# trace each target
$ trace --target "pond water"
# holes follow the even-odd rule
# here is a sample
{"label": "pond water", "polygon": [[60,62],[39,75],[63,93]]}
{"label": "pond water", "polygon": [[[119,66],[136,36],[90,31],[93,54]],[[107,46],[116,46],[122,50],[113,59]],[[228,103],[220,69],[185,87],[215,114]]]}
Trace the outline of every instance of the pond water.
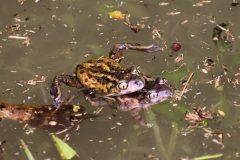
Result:
{"label": "pond water", "polygon": [[[187,79],[191,72],[195,73],[189,85],[188,91],[179,102],[168,101],[151,107],[144,113],[155,125],[151,128],[140,127],[131,117],[129,113],[115,110],[109,107],[104,107],[98,118],[81,122],[78,130],[73,129],[58,136],[63,139],[67,134],[69,138],[68,143],[79,155],[81,160],[134,160],[155,159],[168,160],[186,158],[192,158],[205,155],[213,155],[222,153],[223,157],[217,159],[240,159],[239,135],[240,129],[240,94],[238,81],[240,77],[240,32],[239,28],[240,24],[240,6],[232,6],[232,1],[220,0],[205,1],[195,0],[159,0],[155,1],[145,0],[86,1],[82,0],[60,1],[53,0],[36,2],[28,0],[23,0],[22,3],[17,1],[0,1],[0,34],[1,38],[0,45],[0,77],[1,101],[7,101],[13,103],[51,104],[52,100],[49,93],[49,87],[54,76],[63,73],[72,74],[77,64],[98,56],[107,56],[110,49],[115,43],[124,42],[138,43],[147,45],[155,43],[164,48],[162,53],[140,53],[136,51],[124,51],[125,60],[121,63],[126,66],[139,66],[142,72],[154,77],[161,76],[166,77],[175,88],[182,90],[182,79]],[[0,123],[0,141],[7,141],[3,145],[4,151],[3,155],[5,159],[26,159],[24,151],[20,146],[20,138],[24,139],[36,159],[61,159],[51,139],[50,132],[38,128],[28,135],[24,123],[3,119]],[[224,149],[219,143],[219,134],[208,138],[204,137],[205,131],[197,127],[187,134],[185,131],[189,124],[184,118],[186,110],[190,110],[193,105],[205,107],[212,112],[225,114],[221,121],[210,125],[223,134]],[[215,45],[212,40],[213,28],[222,22],[226,23],[230,33],[231,48],[222,53],[221,46]],[[133,24],[144,23],[145,28],[136,33],[131,30],[120,20],[109,19],[108,12],[118,10],[131,15],[130,19]],[[46,81],[33,85],[29,85],[22,83],[32,79],[37,75],[46,77]],[[182,45],[182,49],[176,53],[171,53],[171,44],[178,41]],[[214,66],[207,72],[203,63],[207,59],[214,61]],[[26,41],[8,37],[17,34],[21,37],[30,37],[30,44]],[[80,97],[78,103],[92,111],[91,106]],[[78,92],[74,88],[63,87],[66,95]],[[152,32],[154,28],[159,30],[161,37],[153,36]],[[220,84],[215,87],[213,80],[220,75]],[[183,61],[175,62],[176,56],[183,56]],[[9,29],[12,24],[20,24]],[[224,74],[224,65],[227,70]]]}

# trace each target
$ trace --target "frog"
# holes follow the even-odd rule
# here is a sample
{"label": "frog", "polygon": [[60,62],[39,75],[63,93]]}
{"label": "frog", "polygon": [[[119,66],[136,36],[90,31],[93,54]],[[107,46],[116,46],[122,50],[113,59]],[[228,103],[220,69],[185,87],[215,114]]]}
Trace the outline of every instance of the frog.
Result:
{"label": "frog", "polygon": [[84,62],[77,65],[75,70],[75,74],[71,75],[62,74],[55,76],[51,84],[50,93],[54,100],[54,105],[57,109],[64,103],[62,90],[61,89],[61,83],[62,83],[70,87],[74,87],[79,89],[84,88],[100,95],[105,96],[112,97],[126,94],[135,92],[143,88],[147,79],[135,66],[126,67],[121,65],[120,63],[124,57],[122,51],[125,50],[133,50],[151,53],[163,50],[155,44],[148,45],[144,45],[129,43],[118,43],[113,46],[109,53],[108,57],[102,56],[95,58],[89,60]]}
{"label": "frog", "polygon": [[118,110],[122,111],[126,111],[130,112],[130,114],[141,126],[145,126],[149,128],[152,127],[152,124],[145,121],[145,120],[141,115],[141,111],[145,109],[148,109],[149,107],[162,102],[169,100],[169,99],[174,97],[174,93],[175,91],[173,87],[171,85],[167,84],[165,79],[161,78],[156,78],[156,79],[152,81],[148,81],[148,82],[144,87],[144,88],[138,91],[131,93],[118,96],[115,97],[110,99],[109,98],[99,97],[95,97],[94,95],[88,94],[85,91],[85,98],[92,106],[97,107],[102,106],[109,105]]}

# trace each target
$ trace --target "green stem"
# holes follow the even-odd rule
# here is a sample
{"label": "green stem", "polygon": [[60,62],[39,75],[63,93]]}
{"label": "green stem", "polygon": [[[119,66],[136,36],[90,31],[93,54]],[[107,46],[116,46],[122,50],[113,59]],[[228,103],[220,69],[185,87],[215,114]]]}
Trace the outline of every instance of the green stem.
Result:
{"label": "green stem", "polygon": [[171,159],[172,155],[172,154],[176,146],[176,143],[177,135],[179,131],[178,132],[178,127],[177,123],[173,122],[172,123],[172,127],[173,125],[172,130],[169,142],[168,150],[168,154]]}
{"label": "green stem", "polygon": [[194,158],[190,159],[192,160],[206,160],[210,159],[219,158],[223,156],[223,154],[218,154],[214,155],[208,155]]}
{"label": "green stem", "polygon": [[146,113],[149,120],[152,122],[153,126],[154,127],[152,127],[156,143],[157,150],[159,151],[162,156],[164,160],[170,160],[170,158],[167,151],[166,150],[163,144],[163,141],[162,141],[160,128],[156,122],[156,120],[155,115],[150,108],[149,108],[147,113]]}

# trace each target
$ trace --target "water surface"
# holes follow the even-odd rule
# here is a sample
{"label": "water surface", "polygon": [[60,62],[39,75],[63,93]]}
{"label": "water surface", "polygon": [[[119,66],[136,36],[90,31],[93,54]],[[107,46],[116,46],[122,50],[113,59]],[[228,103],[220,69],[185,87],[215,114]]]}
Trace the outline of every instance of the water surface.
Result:
{"label": "water surface", "polygon": [[[223,159],[239,159],[239,138],[238,134],[240,130],[239,85],[235,86],[227,82],[226,77],[219,83],[224,86],[222,91],[218,91],[213,84],[207,83],[215,77],[223,74],[222,65],[226,65],[228,69],[227,77],[239,80],[240,46],[238,45],[240,41],[239,21],[240,6],[231,7],[231,1],[221,0],[214,0],[209,3],[203,3],[203,6],[195,6],[198,1],[194,0],[174,1],[152,1],[148,0],[138,1],[134,0],[114,1],[85,1],[81,0],[61,1],[41,1],[37,3],[27,0],[21,5],[16,1],[0,1],[1,12],[0,16],[1,22],[0,27],[1,31],[0,54],[0,77],[1,100],[16,103],[52,104],[52,100],[49,94],[49,86],[54,76],[63,73],[72,74],[77,64],[98,56],[107,56],[109,50],[115,43],[126,42],[145,44],[155,43],[162,47],[166,45],[164,52],[147,54],[127,50],[123,64],[127,66],[140,66],[142,72],[155,77],[162,76],[162,71],[175,71],[181,64],[174,62],[175,56],[170,57],[171,52],[170,47],[172,42],[179,41],[183,48],[176,54],[184,56],[185,69],[189,72],[184,72],[186,77],[192,72],[196,72],[191,82],[190,90],[175,108],[172,103],[168,102],[150,107],[155,117],[156,126],[150,129],[138,126],[128,113],[114,110],[105,106],[100,116],[92,121],[88,120],[79,124],[80,129],[61,134],[62,139],[68,133],[70,138],[67,142],[80,154],[80,159],[113,160],[124,160],[147,159],[151,155],[163,160],[178,159],[186,157],[191,158],[208,154],[224,153]],[[32,133],[28,135],[23,128],[25,124],[3,119],[0,123],[0,141],[6,140],[4,155],[5,159],[26,159],[24,152],[20,147],[19,138],[23,138],[29,146],[36,159],[59,159],[58,154],[50,138],[49,133],[38,128]],[[224,133],[224,148],[213,142],[213,138],[205,139],[203,129],[196,129],[185,136],[181,132],[189,125],[184,119],[185,109],[190,109],[192,105],[206,106],[210,110],[216,112],[220,110],[226,114],[222,122],[212,126]],[[231,50],[221,54],[212,41],[212,29],[217,25],[209,21],[213,19],[218,23],[226,22],[235,39],[232,43]],[[120,21],[115,21],[109,18],[107,12],[117,10],[131,14],[130,19],[132,23],[140,22],[147,26],[136,34]],[[5,31],[5,27],[14,24],[13,17],[21,19],[19,31],[14,31],[22,37],[26,32],[30,39],[30,46],[22,45],[23,40],[9,39],[8,36],[13,35],[12,31]],[[35,86],[27,85],[21,86],[21,82],[32,79],[35,75],[46,76],[46,81]],[[203,66],[203,62],[206,58],[210,58],[216,63],[214,69],[205,75],[201,70]],[[161,38],[152,39],[152,31],[154,27],[160,29]],[[181,79],[168,79],[175,87],[181,89]],[[78,90],[64,87],[65,95],[70,95]],[[80,96],[79,104],[91,110],[90,106]],[[172,12],[181,14],[173,15],[168,15]],[[196,96],[197,91],[202,94]],[[165,2],[169,3],[163,6]]]}

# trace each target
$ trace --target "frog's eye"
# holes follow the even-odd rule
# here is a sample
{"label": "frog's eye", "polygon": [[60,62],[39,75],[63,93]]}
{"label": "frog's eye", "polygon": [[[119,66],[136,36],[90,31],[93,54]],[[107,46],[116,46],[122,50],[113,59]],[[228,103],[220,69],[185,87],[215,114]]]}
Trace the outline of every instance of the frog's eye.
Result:
{"label": "frog's eye", "polygon": [[121,82],[118,84],[118,88],[122,90],[123,90],[128,88],[128,84],[125,82]]}
{"label": "frog's eye", "polygon": [[150,93],[148,95],[149,100],[150,99],[157,98],[158,97],[158,93],[154,92]]}

